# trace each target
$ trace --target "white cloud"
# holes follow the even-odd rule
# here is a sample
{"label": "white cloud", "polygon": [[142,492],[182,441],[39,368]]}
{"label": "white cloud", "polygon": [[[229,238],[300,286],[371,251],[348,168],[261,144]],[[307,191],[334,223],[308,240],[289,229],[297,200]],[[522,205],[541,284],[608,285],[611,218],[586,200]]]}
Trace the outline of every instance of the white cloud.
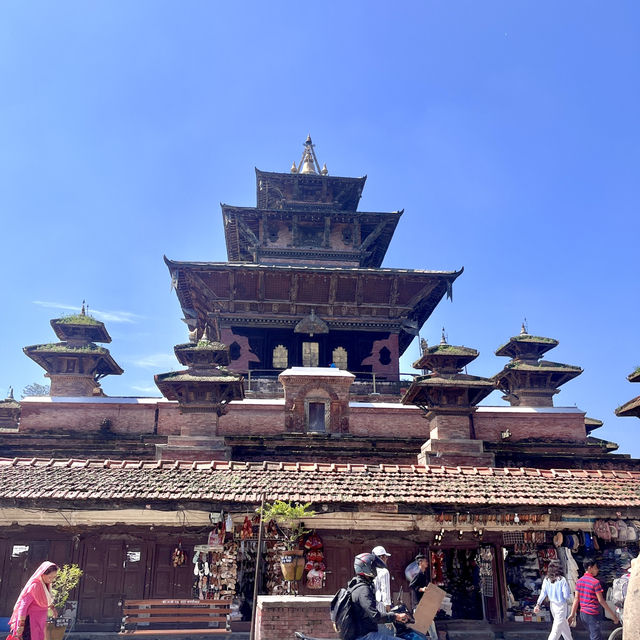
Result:
{"label": "white cloud", "polygon": [[[93,316],[102,321],[117,323],[134,323],[143,316],[127,311],[101,311],[96,309],[90,308],[89,313]],[[60,309],[66,311],[79,313],[80,309],[76,306],[69,305],[57,302],[43,301],[35,300],[33,303],[40,306],[48,308]]]}
{"label": "white cloud", "polygon": [[158,387],[154,385],[152,386],[142,386],[132,385],[132,389],[139,392],[144,393],[148,393],[157,395],[161,395],[159,393]]}
{"label": "white cloud", "polygon": [[146,355],[135,358],[130,358],[125,361],[137,367],[156,369],[162,367],[172,367],[174,368],[178,366],[178,362],[173,354],[161,353]]}

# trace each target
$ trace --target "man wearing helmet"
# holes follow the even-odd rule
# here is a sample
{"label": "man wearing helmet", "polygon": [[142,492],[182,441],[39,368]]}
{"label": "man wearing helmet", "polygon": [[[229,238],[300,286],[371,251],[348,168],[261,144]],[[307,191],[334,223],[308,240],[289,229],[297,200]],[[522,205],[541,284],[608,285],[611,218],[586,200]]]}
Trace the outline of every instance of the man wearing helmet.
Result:
{"label": "man wearing helmet", "polygon": [[355,576],[349,583],[348,587],[351,592],[351,597],[353,605],[353,615],[356,628],[355,633],[355,638],[366,638],[366,640],[388,640],[389,636],[378,632],[378,624],[390,623],[395,621],[408,622],[408,614],[383,613],[377,609],[374,581],[378,567],[384,567],[382,561],[372,553],[361,553],[354,559],[354,570]]}

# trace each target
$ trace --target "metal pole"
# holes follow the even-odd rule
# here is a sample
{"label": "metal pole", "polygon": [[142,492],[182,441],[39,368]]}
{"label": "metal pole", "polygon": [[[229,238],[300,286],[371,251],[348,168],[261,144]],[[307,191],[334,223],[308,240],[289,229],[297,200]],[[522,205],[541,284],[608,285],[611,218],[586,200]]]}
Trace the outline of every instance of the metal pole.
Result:
{"label": "metal pole", "polygon": [[248,370],[247,375],[247,391],[251,391],[251,370]]}
{"label": "metal pole", "polygon": [[374,395],[376,392],[376,376],[375,371],[373,374],[372,372],[373,390]]}
{"label": "metal pole", "polygon": [[254,579],[254,583],[251,620],[250,633],[250,640],[255,640],[255,630],[257,607],[257,600],[259,584],[259,580],[262,561],[262,550],[263,522],[262,515],[264,510],[265,498],[264,492],[261,497],[260,519],[259,521],[258,538]]}

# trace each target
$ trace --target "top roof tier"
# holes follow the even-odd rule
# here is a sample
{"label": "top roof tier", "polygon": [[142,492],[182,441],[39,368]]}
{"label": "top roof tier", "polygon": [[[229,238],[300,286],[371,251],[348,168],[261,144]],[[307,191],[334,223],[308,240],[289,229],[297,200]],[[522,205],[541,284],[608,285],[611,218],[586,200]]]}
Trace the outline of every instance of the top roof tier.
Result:
{"label": "top roof tier", "polygon": [[314,146],[309,135],[305,141],[302,157],[298,165],[294,162],[289,172],[285,173],[256,171],[257,207],[264,209],[324,209],[348,211],[356,211],[366,180],[366,176],[357,178],[329,176],[326,164],[321,170],[315,154]]}
{"label": "top roof tier", "polygon": [[52,319],[50,323],[58,339],[72,344],[76,343],[83,344],[94,342],[103,343],[111,343],[111,338],[103,323],[90,316],[85,314],[84,309],[81,313],[60,318]]}
{"label": "top roof tier", "polygon": [[558,340],[551,338],[529,335],[523,328],[522,332],[517,336],[511,337],[508,342],[497,349],[495,353],[498,356],[504,356],[509,357],[515,360],[528,361],[537,361],[541,358],[543,354],[554,348],[559,344]]}
{"label": "top roof tier", "polygon": [[307,137],[299,164],[294,163],[289,172],[266,172],[256,169],[256,207],[240,207],[222,204],[225,237],[229,261],[263,264],[314,265],[374,268],[380,267],[402,212],[362,212],[357,209],[367,177],[356,178],[329,176],[325,165],[321,170],[310,137]]}
{"label": "top roof tier", "polygon": [[445,375],[453,375],[459,373],[468,364],[477,358],[479,354],[477,350],[462,346],[451,345],[447,344],[443,336],[443,341],[438,345],[430,347],[424,347],[421,358],[413,363],[413,368],[433,371]]}

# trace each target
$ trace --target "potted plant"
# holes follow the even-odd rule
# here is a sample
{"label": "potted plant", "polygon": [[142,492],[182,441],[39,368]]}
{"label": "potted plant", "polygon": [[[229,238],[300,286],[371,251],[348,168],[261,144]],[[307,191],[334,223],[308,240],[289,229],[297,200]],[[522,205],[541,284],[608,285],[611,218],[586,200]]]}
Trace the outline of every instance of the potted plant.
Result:
{"label": "potted plant", "polygon": [[64,616],[67,606],[67,601],[71,592],[76,588],[83,573],[79,566],[75,564],[70,565],[66,564],[58,570],[57,576],[52,586],[52,607],[58,616],[54,618],[49,618],[48,624],[49,636],[49,640],[62,640],[65,634],[67,627],[70,623],[70,619]]}
{"label": "potted plant", "polygon": [[302,519],[312,517],[316,514],[310,507],[311,503],[301,504],[277,500],[270,504],[265,504],[264,509],[258,509],[264,524],[274,520],[284,539],[285,549],[281,556],[281,568],[285,581],[296,581],[302,579],[304,567],[303,549],[299,548],[299,543],[302,536],[309,532],[305,527]]}

